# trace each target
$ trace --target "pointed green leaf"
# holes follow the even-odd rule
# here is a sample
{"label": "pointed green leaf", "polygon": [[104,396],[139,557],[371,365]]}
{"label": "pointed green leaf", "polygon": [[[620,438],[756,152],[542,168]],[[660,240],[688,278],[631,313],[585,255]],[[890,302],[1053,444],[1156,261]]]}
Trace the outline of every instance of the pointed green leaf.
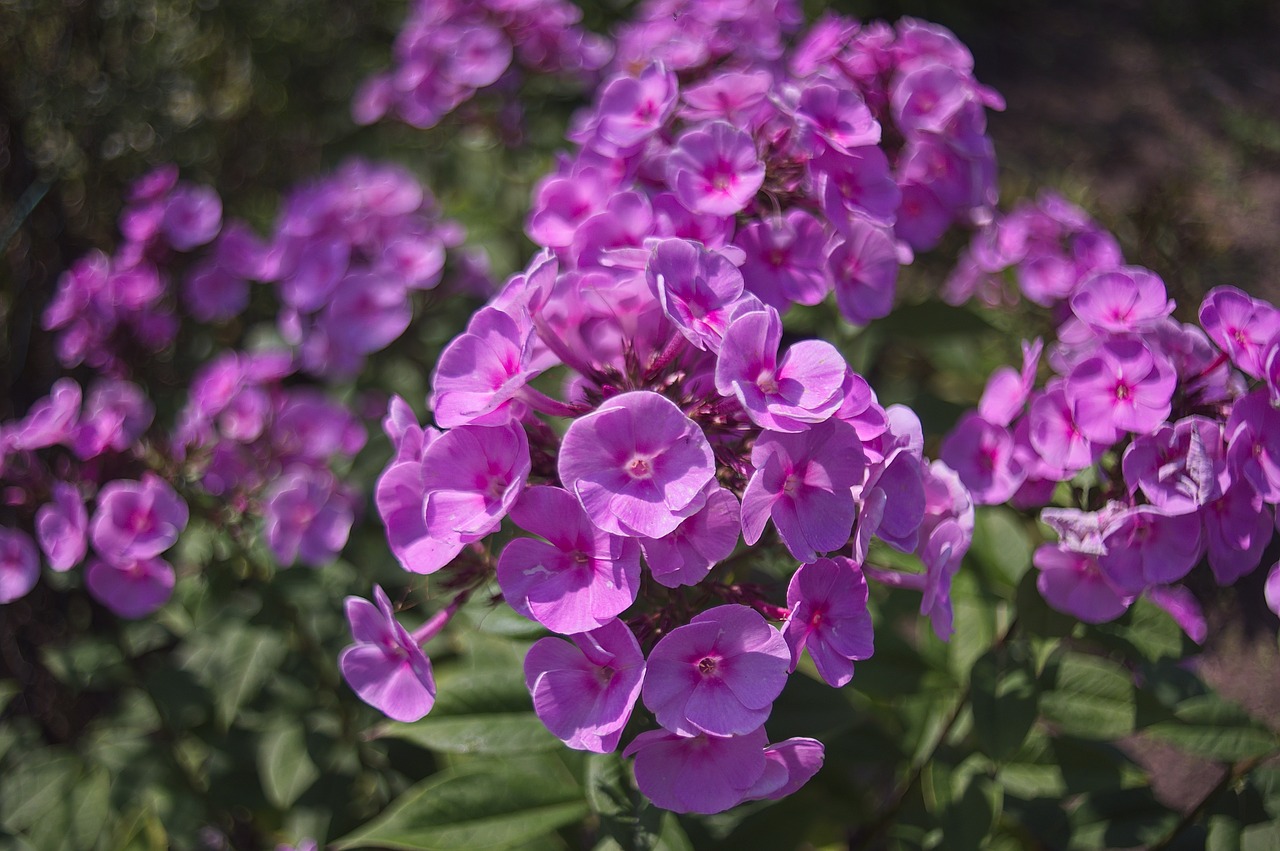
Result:
{"label": "pointed green leaf", "polygon": [[266,628],[243,625],[235,625],[210,638],[211,643],[195,648],[185,666],[214,693],[216,718],[221,728],[226,729],[230,727],[242,705],[254,698],[270,674],[276,669],[286,653],[287,648],[279,633]]}
{"label": "pointed green leaf", "polygon": [[1133,731],[1136,721],[1136,698],[1131,676],[1119,665],[1106,659],[1077,653],[1066,653],[1048,673],[1054,673],[1052,689],[1042,694],[1040,703],[1043,714],[1061,730],[1079,737],[1108,740],[1118,738]]}
{"label": "pointed green leaf", "polygon": [[1216,695],[1208,694],[1184,700],[1175,710],[1175,721],[1157,723],[1146,729],[1147,734],[1173,745],[1193,755],[1226,762],[1231,762],[1261,756],[1280,750],[1280,738],[1250,717],[1242,708],[1224,701]]}
{"label": "pointed green leaf", "polygon": [[1018,663],[1010,659],[1010,654],[993,650],[984,655],[974,666],[971,676],[971,701],[975,733],[982,751],[995,760],[1002,761],[1012,758],[1020,750],[1038,715],[1038,695],[1035,679],[1029,665]]}
{"label": "pointed green leaf", "polygon": [[338,849],[377,847],[415,851],[496,851],[520,847],[526,842],[583,817],[589,811],[581,789],[555,777],[551,772],[543,773],[490,765],[446,770],[409,789],[373,821],[333,844]]}
{"label": "pointed green leaf", "polygon": [[307,751],[305,733],[300,725],[294,724],[265,732],[260,739],[258,750],[258,768],[264,791],[269,801],[279,809],[286,810],[321,774]]}
{"label": "pointed green leaf", "polygon": [[449,753],[497,754],[532,753],[552,751],[562,746],[561,742],[549,733],[537,716],[531,713],[495,713],[453,717],[437,717],[430,715],[418,722],[387,724],[377,729],[376,737],[402,739],[428,749]]}
{"label": "pointed green leaf", "polygon": [[619,847],[633,851],[654,851],[659,845],[664,812],[651,805],[634,787],[627,763],[616,754],[592,754],[587,758],[586,783],[587,798],[593,810],[600,818],[602,833],[614,840]]}

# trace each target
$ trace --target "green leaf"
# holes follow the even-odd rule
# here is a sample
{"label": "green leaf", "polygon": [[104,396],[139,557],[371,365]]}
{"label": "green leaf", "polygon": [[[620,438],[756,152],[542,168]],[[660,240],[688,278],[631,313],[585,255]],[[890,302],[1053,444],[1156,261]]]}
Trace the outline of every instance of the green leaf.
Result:
{"label": "green leaf", "polygon": [[[660,831],[655,844],[651,847],[653,851],[693,851],[693,846],[689,838],[681,826],[677,816],[673,813],[659,811],[661,816]],[[593,847],[592,851],[632,851],[633,846],[622,844],[612,836],[606,835]]]}
{"label": "green leaf", "polygon": [[406,740],[426,748],[449,753],[481,753],[504,754],[545,752],[558,749],[562,744],[551,735],[533,712],[531,700],[520,672],[513,670],[477,671],[454,665],[440,672],[437,681],[439,699],[428,716],[418,722],[408,723],[389,722],[374,729],[374,736]]}
{"label": "green leaf", "polygon": [[1179,820],[1179,814],[1167,809],[1155,799],[1150,789],[1141,788],[1086,795],[1070,816],[1073,827],[1071,849],[1082,849],[1147,847],[1166,836]]}
{"label": "green leaf", "polygon": [[587,798],[593,810],[600,818],[602,833],[614,840],[619,847],[631,851],[655,851],[659,846],[664,812],[651,805],[634,787],[630,780],[630,772],[625,761],[616,754],[593,754],[588,757],[585,782]]}
{"label": "green leaf", "polygon": [[557,778],[553,772],[533,772],[502,765],[474,766],[443,771],[406,791],[375,820],[333,844],[336,849],[376,847],[414,851],[496,851],[518,847],[550,831],[579,820],[589,811],[581,789]]}
{"label": "green leaf", "polygon": [[1250,717],[1244,710],[1212,694],[1187,699],[1175,709],[1175,721],[1156,723],[1145,729],[1146,733],[1193,755],[1209,759],[1231,762],[1265,755],[1280,749],[1280,738]]}
{"label": "green leaf", "polygon": [[241,706],[254,698],[267,678],[283,659],[288,647],[278,632],[267,628],[236,624],[217,634],[208,636],[208,642],[190,655],[186,666],[214,692],[216,719],[222,729],[229,729]]}
{"label": "green leaf", "polygon": [[18,761],[0,778],[0,823],[12,830],[23,830],[41,821],[46,820],[61,807],[82,771],[78,760],[53,748],[48,748],[27,754],[25,759]]}
{"label": "green leaf", "polygon": [[1133,731],[1136,723],[1136,703],[1134,687],[1129,674],[1117,664],[1103,658],[1068,652],[1046,673],[1053,675],[1053,689],[1042,693],[1040,702],[1043,713],[1063,731],[1080,737],[1107,740],[1116,739]]}
{"label": "green leaf", "polygon": [[970,554],[984,566],[989,577],[1015,590],[1031,566],[1032,550],[1025,523],[1017,514],[1003,507],[982,507],[976,513],[976,521]]}
{"label": "green leaf", "polygon": [[428,716],[421,721],[407,724],[395,723],[379,727],[374,735],[379,738],[394,738],[408,741],[425,748],[447,753],[482,754],[505,754],[546,752],[558,749],[561,744],[533,713],[492,713],[471,716],[445,717]]}
{"label": "green leaf", "polygon": [[287,810],[297,799],[321,774],[307,752],[305,732],[301,725],[297,723],[267,731],[260,737],[258,749],[258,770],[268,801],[281,810]]}
{"label": "green leaf", "polygon": [[1019,752],[1038,715],[1038,695],[1034,674],[1029,664],[1014,662],[1010,653],[993,650],[978,660],[971,673],[971,702],[975,734],[982,751],[996,761],[1007,761]]}
{"label": "green leaf", "polygon": [[1001,810],[1002,793],[1000,788],[987,777],[980,775],[972,775],[961,792],[953,797],[941,820],[945,847],[950,851],[964,851],[985,848],[988,844],[986,840]]}

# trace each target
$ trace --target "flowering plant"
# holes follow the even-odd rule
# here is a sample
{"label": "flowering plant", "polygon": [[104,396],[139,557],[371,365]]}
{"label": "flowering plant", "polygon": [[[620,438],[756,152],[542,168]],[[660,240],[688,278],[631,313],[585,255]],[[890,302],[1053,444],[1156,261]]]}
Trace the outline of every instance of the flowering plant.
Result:
{"label": "flowering plant", "polygon": [[[562,0],[414,5],[386,70],[368,79],[350,105],[362,124],[392,115],[481,157],[495,186],[507,182],[493,129],[511,145],[535,136],[537,77],[554,73],[587,91],[563,135],[569,145],[530,186],[525,232],[536,248],[494,238],[503,199],[432,193],[405,168],[355,158],[288,191],[266,230],[227,214],[236,203],[161,166],[129,190],[114,253],[91,252],[65,272],[41,317],[62,374],[0,425],[1,830],[39,847],[75,844],[105,823],[115,845],[450,848],[921,847],[1174,847],[1259,838],[1280,812],[1269,761],[1280,745],[1253,702],[1212,681],[1213,663],[1183,660],[1215,644],[1213,599],[1230,585],[1280,609],[1274,538],[1280,325],[1274,306],[1227,286],[1206,295],[1193,325],[1156,273],[1125,262],[1120,239],[1052,192],[1001,210],[988,117],[1004,100],[974,77],[974,57],[948,29],[908,17],[891,25],[826,14],[810,26],[790,1],[643,2],[604,39]],[[1188,802],[1169,799],[1151,748],[1225,766],[1222,781]],[[468,233],[511,275],[496,286]]]}

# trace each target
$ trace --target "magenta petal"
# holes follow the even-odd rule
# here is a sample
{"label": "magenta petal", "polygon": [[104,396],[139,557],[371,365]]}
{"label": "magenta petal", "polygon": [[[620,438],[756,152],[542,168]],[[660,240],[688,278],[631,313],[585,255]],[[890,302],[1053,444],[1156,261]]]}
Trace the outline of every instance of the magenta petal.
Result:
{"label": "magenta petal", "polygon": [[37,583],[40,572],[40,560],[34,544],[26,534],[18,530],[0,527],[0,604],[10,603],[26,595]]}
{"label": "magenta petal", "polygon": [[358,642],[375,643],[381,641],[387,631],[387,614],[365,599],[349,595],[344,602],[344,609],[353,638]]}
{"label": "magenta petal", "polygon": [[649,731],[638,736],[624,751],[624,755],[634,754],[636,781],[641,792],[657,806],[678,813],[692,812],[711,814],[729,809],[742,801],[746,791],[756,783],[764,772],[766,761],[763,748],[768,740],[762,727],[745,735],[721,738],[704,736],[690,738],[675,736],[664,731]]}
{"label": "magenta petal", "polygon": [[91,560],[86,570],[85,583],[91,595],[114,613],[122,617],[134,619],[150,614],[164,605],[172,594],[175,578],[172,567],[162,559],[152,558],[117,566],[98,559]]}
{"label": "magenta petal", "polygon": [[779,785],[769,784],[769,788],[762,788],[762,781],[751,788],[745,796],[749,799],[761,798],[779,800],[796,792],[820,770],[824,762],[825,750],[821,742],[810,738],[791,738],[766,747],[764,753],[767,761],[766,776],[773,774],[780,768],[782,781]]}
{"label": "magenta petal", "polygon": [[417,721],[426,715],[434,704],[436,690],[429,661],[424,656],[416,666],[409,656],[387,652],[381,647],[370,644],[359,644],[346,648],[339,658],[339,665],[345,679],[361,699],[394,720],[405,722]]}

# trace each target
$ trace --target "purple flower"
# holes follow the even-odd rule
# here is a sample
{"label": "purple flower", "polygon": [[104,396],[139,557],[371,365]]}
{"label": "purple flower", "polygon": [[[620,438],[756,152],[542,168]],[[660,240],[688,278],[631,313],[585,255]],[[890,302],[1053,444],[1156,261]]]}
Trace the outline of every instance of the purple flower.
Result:
{"label": "purple flower", "polygon": [[989,377],[978,407],[979,412],[984,420],[993,424],[1006,427],[1020,414],[1027,401],[1035,381],[1036,372],[1043,346],[1042,341],[1038,338],[1033,342],[1022,341],[1023,363],[1020,372],[1008,366],[1000,367]]}
{"label": "purple flower", "polygon": [[891,103],[895,125],[904,133],[944,133],[949,122],[972,98],[968,77],[958,69],[942,62],[926,62],[898,77],[893,85]]}
{"label": "purple flower", "polygon": [[523,529],[546,538],[546,542],[523,537],[512,540],[503,551],[497,565],[497,578],[505,599],[515,611],[561,634],[573,634],[595,629],[612,621],[635,601],[640,586],[640,549],[635,540],[610,534],[593,525],[572,495],[558,488],[536,487],[526,489],[511,511],[511,519]]}
{"label": "purple flower", "polygon": [[36,548],[29,536],[20,530],[0,527],[0,604],[6,604],[25,596],[35,585],[40,575],[40,561]]}
{"label": "purple flower", "polygon": [[766,762],[765,771],[744,796],[745,800],[767,799],[779,800],[796,792],[821,769],[824,761],[824,748],[821,742],[810,738],[795,737],[767,746],[764,751]]}
{"label": "purple flower", "polygon": [[1117,429],[1142,434],[1153,432],[1170,414],[1172,396],[1176,382],[1176,373],[1163,355],[1155,354],[1140,339],[1116,338],[1103,344],[1094,355],[1077,364],[1071,371],[1064,386],[1067,400],[1071,403],[1076,422],[1084,436],[1099,443],[1109,443],[1115,440]]}
{"label": "purple flower", "polygon": [[1221,495],[1229,479],[1226,466],[1221,423],[1202,416],[1192,416],[1180,420],[1174,425],[1162,425],[1152,434],[1137,437],[1123,455],[1122,470],[1131,492],[1140,489],[1151,503],[1169,514],[1185,514],[1195,512]]}
{"label": "purple flower", "polygon": [[651,574],[658,583],[669,588],[696,584],[704,578],[715,564],[731,555],[737,544],[741,527],[739,502],[731,492],[724,488],[716,488],[708,498],[704,507],[681,523],[673,532],[660,539],[640,539],[640,545]]}
{"label": "purple flower", "polygon": [[1264,597],[1267,604],[1272,612],[1280,616],[1280,561],[1273,566],[1267,576],[1264,588]]}
{"label": "purple flower", "polygon": [[810,125],[817,136],[837,151],[847,154],[853,149],[879,143],[882,129],[856,90],[851,88],[840,88],[820,82],[808,85],[800,96],[795,114]]}
{"label": "purple flower", "polygon": [[154,414],[154,407],[137,385],[127,381],[111,379],[99,379],[92,388],[83,408],[75,435],[73,449],[78,457],[85,459],[96,457],[108,449],[122,453],[135,443],[151,424]]}
{"label": "purple flower", "polygon": [[90,559],[85,574],[85,584],[92,597],[118,616],[131,619],[141,618],[159,609],[170,598],[175,582],[175,574],[169,563],[157,556],[134,560],[127,559],[114,563],[101,559]]}
{"label": "purple flower", "polygon": [[629,148],[642,142],[660,129],[675,108],[679,88],[676,76],[658,61],[646,67],[638,77],[615,77],[606,83],[600,93],[596,110],[599,117],[596,131],[603,140],[622,149]]}
{"label": "purple flower", "polygon": [[1226,423],[1227,461],[1232,478],[1245,478],[1266,501],[1273,503],[1280,501],[1280,411],[1271,405],[1265,393],[1257,390],[1235,401]]}
{"label": "purple flower", "polygon": [[1081,283],[1070,299],[1071,308],[1077,317],[1099,332],[1121,333],[1146,330],[1173,311],[1174,302],[1168,298],[1165,286],[1158,276],[1142,267],[1129,266],[1097,272]]}
{"label": "purple flower", "polygon": [[646,280],[652,293],[657,297],[667,316],[686,339],[699,350],[718,351],[730,320],[731,308],[743,293],[743,275],[731,262],[720,254],[709,252],[692,242],[680,239],[666,239],[655,245],[646,267]]}
{"label": "purple flower", "polygon": [[280,565],[286,567],[299,561],[311,567],[320,567],[332,562],[346,544],[354,516],[351,498],[341,490],[333,476],[328,471],[296,464],[274,481],[264,496],[264,518],[266,543]]}
{"label": "purple flower", "polygon": [[1037,586],[1042,596],[1054,609],[1071,615],[1087,623],[1100,623],[1113,620],[1125,612],[1133,601],[1133,596],[1125,593],[1108,578],[1099,567],[1096,556],[1071,550],[1060,544],[1044,544],[1034,552],[1033,562],[1040,572],[1037,578]]}
{"label": "purple flower", "polygon": [[40,508],[36,515],[36,536],[51,568],[57,571],[66,571],[78,564],[84,557],[87,549],[87,514],[83,500],[75,486],[65,482],[55,482],[53,489],[53,500]]}
{"label": "purple flower", "polygon": [[170,485],[154,474],[147,472],[140,481],[120,480],[109,482],[99,493],[97,507],[91,522],[90,535],[94,548],[102,558],[114,565],[125,565],[153,559],[172,546],[187,523],[189,514],[186,504]]}
{"label": "purple flower", "polygon": [[787,681],[791,658],[786,641],[759,613],[743,605],[726,605],[709,609],[694,617],[691,622],[666,634],[651,651],[643,691],[644,702],[664,728],[683,736],[695,736],[700,733],[721,736],[749,733],[768,719],[773,702]]}
{"label": "purple flower", "polygon": [[889,229],[864,218],[854,217],[844,227],[845,239],[832,250],[827,259],[828,274],[834,283],[837,305],[842,315],[852,324],[863,325],[889,314],[892,309],[900,258],[892,233]]}
{"label": "purple flower", "polygon": [[390,602],[382,588],[374,586],[376,606],[368,601],[354,596],[345,599],[346,614],[355,643],[342,651],[338,661],[344,678],[361,699],[394,720],[405,722],[417,721],[426,715],[434,705],[436,689],[430,662],[413,638],[396,620]]}
{"label": "purple flower", "polygon": [[434,394],[431,403],[437,424],[446,428],[462,425],[500,425],[513,417],[513,401],[529,380],[541,372],[532,364],[536,339],[531,326],[522,329],[511,316],[495,308],[484,308],[473,317],[466,333],[455,338],[441,354],[433,379]]}
{"label": "purple flower", "polygon": [[841,548],[850,538],[856,510],[852,488],[861,482],[866,461],[856,431],[843,421],[831,419],[799,434],[785,434],[765,431],[754,445],[751,458],[755,471],[744,492],[742,506],[743,533],[746,543],[754,545],[760,538],[766,521],[772,519],[789,551],[801,562],[812,562],[821,553]]}
{"label": "purple flower", "polygon": [[725,333],[715,371],[716,390],[722,395],[736,397],[754,423],[764,428],[779,432],[800,432],[831,417],[844,402],[844,385],[848,366],[834,346],[821,340],[803,340],[792,345],[780,360],[777,354],[782,335],[782,323],[777,311],[767,307],[764,311],[752,311],[736,318]]}
{"label": "purple flower", "polygon": [[244,278],[230,271],[219,263],[211,260],[201,263],[189,272],[183,280],[182,295],[188,311],[198,321],[206,323],[225,321],[241,314],[248,305],[250,297],[250,286]]}
{"label": "purple flower", "polygon": [[810,161],[809,165],[818,188],[823,211],[835,227],[842,232],[866,218],[873,219],[877,224],[892,225],[901,199],[901,192],[891,175],[885,153],[878,146],[865,146],[852,149],[847,153],[829,150]]}
{"label": "purple flower", "polygon": [[518,422],[495,427],[463,426],[450,430],[433,441],[424,449],[421,459],[393,462],[379,479],[374,499],[386,528],[391,550],[406,570],[429,575],[455,559],[465,545],[479,540],[496,530],[524,487],[531,468],[527,437]]}
{"label": "purple flower", "polygon": [[183,184],[174,188],[169,195],[165,206],[161,228],[170,245],[180,251],[188,251],[212,241],[221,227],[222,205],[218,194],[208,187]]}
{"label": "purple flower", "polygon": [[1255,378],[1263,378],[1265,374],[1265,358],[1268,346],[1280,333],[1280,311],[1267,302],[1256,300],[1234,287],[1221,286],[1213,289],[1204,297],[1199,314],[1200,322],[1207,334],[1231,359],[1240,370]]}
{"label": "purple flower", "polygon": [[747,793],[764,775],[767,761],[764,750],[768,739],[761,725],[743,735],[722,737],[700,734],[687,737],[660,730],[647,731],[636,737],[623,752],[625,756],[635,755],[635,774],[638,789],[657,806],[673,812],[713,814],[729,809],[743,801]]}
{"label": "purple flower", "polygon": [[1150,586],[1171,584],[1186,575],[1199,560],[1204,550],[1200,518],[1196,515],[1170,515],[1156,507],[1143,505],[1123,511],[1111,521],[1103,531],[1103,545],[1106,551],[1098,559],[1099,566],[1119,589],[1131,594],[1137,594]]}
{"label": "purple flower", "polygon": [[592,413],[573,422],[564,435],[559,458],[559,476],[566,489],[575,495],[592,522],[603,530],[622,536],[659,538],[668,534],[705,504],[706,487],[716,474],[711,447],[701,429],[671,401],[651,391],[635,391],[611,398]]}
{"label": "purple flower", "polygon": [[1071,405],[1062,389],[1063,383],[1060,378],[1049,381],[1045,393],[1036,395],[1031,401],[1026,421],[1028,425],[1028,442],[1045,464],[1056,469],[1055,479],[1065,480],[1097,461],[1116,436],[1112,434],[1108,440],[1095,443],[1085,436],[1077,424]]}
{"label": "purple flower", "polygon": [[795,668],[802,651],[807,649],[820,675],[832,687],[840,688],[852,679],[854,668],[853,661],[868,659],[873,653],[873,631],[871,618],[867,608],[868,589],[860,568],[848,558],[823,559],[801,566],[792,577],[787,590],[787,602],[790,612],[782,631],[791,653],[791,669]]}
{"label": "purple flower", "polygon": [[67,441],[74,433],[74,425],[81,408],[82,393],[79,384],[69,378],[62,378],[55,382],[49,395],[36,401],[22,420],[6,430],[5,438],[10,448],[18,450],[39,449]]}
{"label": "purple flower", "polygon": [[693,212],[725,216],[733,215],[747,207],[763,183],[765,167],[759,159],[750,136],[727,122],[717,121],[686,132],[678,139],[666,162],[666,178],[668,184],[683,204]]}
{"label": "purple flower", "polygon": [[741,271],[746,288],[768,305],[783,312],[792,303],[810,305],[819,303],[832,288],[825,270],[827,234],[818,220],[804,210],[793,208],[780,217],[771,216],[743,227],[735,237],[735,242],[747,255]]}
{"label": "purple flower", "polygon": [[1247,479],[1240,479],[1227,488],[1220,498],[1205,506],[1203,513],[1208,561],[1218,585],[1229,585],[1256,568],[1261,561],[1265,549],[1274,536],[1272,510]]}
{"label": "purple flower", "polygon": [[1015,440],[1007,428],[988,422],[975,410],[965,414],[943,441],[940,454],[943,461],[957,472],[977,504],[995,505],[1008,501],[1027,478],[1027,470],[1015,451]]}
{"label": "purple flower", "polygon": [[925,580],[919,614],[929,617],[936,634],[941,641],[949,641],[953,631],[953,609],[950,597],[953,577],[960,567],[964,556],[972,542],[972,508],[970,508],[967,528],[961,520],[945,519],[932,529],[925,538],[920,557],[926,568]]}
{"label": "purple flower", "polygon": [[524,662],[525,681],[533,700],[535,711],[546,727],[571,748],[601,753],[614,752],[639,695],[645,675],[645,660],[637,640],[621,621],[612,620],[598,628],[572,636],[572,643],[558,638],[542,638],[530,648]]}

